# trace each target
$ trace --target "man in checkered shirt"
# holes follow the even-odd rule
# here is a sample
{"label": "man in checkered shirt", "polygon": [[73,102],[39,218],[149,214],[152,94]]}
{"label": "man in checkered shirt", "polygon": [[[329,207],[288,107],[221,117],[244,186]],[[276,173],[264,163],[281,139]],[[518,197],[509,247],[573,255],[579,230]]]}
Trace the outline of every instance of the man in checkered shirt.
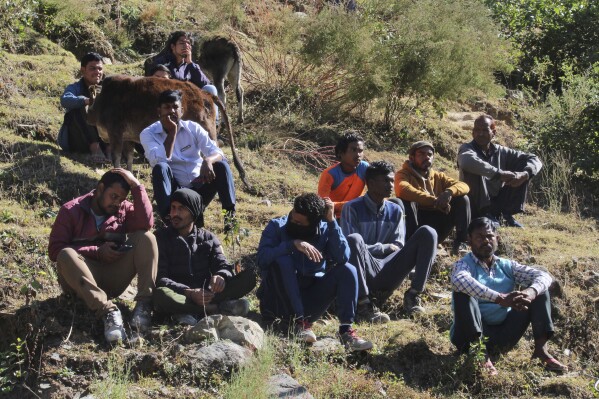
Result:
{"label": "man in checkered shirt", "polygon": [[[497,234],[495,225],[485,216],[472,221],[468,228],[468,236],[472,252],[454,264],[451,279],[453,291],[453,305],[454,321],[450,331],[451,340],[460,352],[467,352],[471,343],[477,342],[484,337],[488,339],[485,347],[491,353],[509,349],[515,346],[531,323],[534,340],[534,349],[532,357],[540,359],[548,371],[567,371],[567,367],[559,362],[548,353],[547,343],[554,331],[551,315],[548,289],[552,282],[552,277],[546,272],[528,266],[522,265],[515,261],[497,257],[494,254],[497,249]],[[481,367],[494,376],[497,372],[487,353],[487,357]]]}

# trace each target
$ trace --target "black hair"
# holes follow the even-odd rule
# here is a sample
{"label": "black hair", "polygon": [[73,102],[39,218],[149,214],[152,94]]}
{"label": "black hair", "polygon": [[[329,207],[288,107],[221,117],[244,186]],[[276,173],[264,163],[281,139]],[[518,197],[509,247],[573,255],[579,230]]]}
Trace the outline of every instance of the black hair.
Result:
{"label": "black hair", "polygon": [[393,164],[385,161],[375,161],[370,164],[366,170],[365,175],[365,180],[367,181],[380,175],[386,176],[390,174],[395,172],[395,168]]}
{"label": "black hair", "polygon": [[86,54],[81,58],[81,67],[86,67],[88,63],[94,61],[99,62],[103,62],[103,57],[99,54],[95,52],[90,52]]}
{"label": "black hair", "polygon": [[171,49],[171,45],[176,45],[177,41],[182,37],[184,36],[185,38],[189,40],[191,46],[193,46],[194,42],[193,38],[191,34],[191,33],[183,31],[176,31],[171,33],[168,40],[167,39],[166,47],[168,50],[172,52]]}
{"label": "black hair", "polygon": [[155,72],[160,71],[167,72],[169,75],[170,77],[170,70],[165,65],[161,64],[155,64],[150,70],[149,76],[152,76]]}
{"label": "black hair", "polygon": [[489,229],[495,233],[497,229],[495,225],[491,222],[491,220],[486,217],[480,217],[473,220],[472,220],[467,229],[468,235],[471,235],[474,230],[481,228]]}
{"label": "black hair", "polygon": [[159,108],[162,104],[169,103],[173,103],[178,101],[180,102],[182,98],[182,92],[179,90],[165,90],[159,94],[158,103]]}
{"label": "black hair", "polygon": [[305,193],[295,198],[293,208],[296,212],[306,216],[311,224],[315,224],[322,219],[323,215],[324,217],[325,204],[324,200],[316,194],[312,193]]}
{"label": "black hair", "polygon": [[104,174],[100,179],[99,183],[103,183],[105,189],[111,186],[116,183],[120,184],[122,188],[129,192],[130,190],[130,186],[123,176],[117,173],[109,171]]}
{"label": "black hair", "polygon": [[485,114],[481,115],[475,119],[474,124],[475,127],[485,123],[487,119],[489,122],[489,126],[492,130],[496,130],[496,125],[495,120],[491,115]]}
{"label": "black hair", "polygon": [[364,142],[364,139],[360,136],[358,132],[353,130],[347,132],[341,137],[339,139],[335,147],[335,154],[338,159],[341,157],[341,154],[345,153],[350,143],[355,142]]}

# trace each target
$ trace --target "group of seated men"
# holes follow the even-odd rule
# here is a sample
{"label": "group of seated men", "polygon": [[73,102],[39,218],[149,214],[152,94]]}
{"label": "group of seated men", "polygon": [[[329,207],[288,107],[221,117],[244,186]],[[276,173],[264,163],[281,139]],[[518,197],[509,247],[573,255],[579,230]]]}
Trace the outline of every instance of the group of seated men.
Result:
{"label": "group of seated men", "polygon": [[[451,340],[461,352],[485,335],[489,351],[515,345],[532,322],[535,345],[533,356],[542,360],[548,369],[563,371],[567,369],[547,352],[547,342],[553,333],[548,291],[552,279],[548,273],[496,256],[498,223],[522,227],[512,216],[523,210],[528,182],[542,167],[538,157],[492,143],[496,132],[494,119],[485,114],[475,120],[472,141],[461,146],[458,153],[459,181],[431,168],[436,148],[426,140],[413,143],[401,171],[384,161],[368,163],[363,160],[364,140],[353,132],[342,137],[335,148],[338,162],[322,172],[317,192],[297,196],[288,215],[271,220],[263,231],[257,254],[261,280],[257,295],[264,321],[292,320],[294,333],[306,343],[318,340],[311,326],[333,304],[339,320],[339,339],[352,351],[370,350],[373,344],[357,335],[353,322],[385,323],[391,319],[377,308],[386,301],[409,275],[411,282],[403,297],[404,311],[409,315],[424,311],[421,299],[439,244],[456,228],[452,251],[461,255],[469,242],[473,250],[455,264],[452,276],[454,322],[451,331]],[[161,92],[158,107],[159,120],[141,132],[141,141],[150,164],[157,211],[167,226],[153,233],[153,211],[144,187],[129,171],[118,168],[104,174],[94,190],[61,206],[49,239],[49,258],[57,263],[58,280],[63,289],[80,297],[103,321],[108,342],[126,339],[122,315],[111,299],[120,296],[137,274],[138,291],[130,325],[142,333],[150,327],[152,311],[172,316],[177,323],[192,325],[202,316],[217,313],[246,315],[250,305],[244,297],[255,287],[256,277],[252,270],[237,270],[226,260],[219,238],[204,228],[203,212],[217,192],[223,207],[230,215],[235,213],[235,193],[232,175],[223,153],[199,124],[182,120],[181,93],[174,91]],[[497,373],[489,359],[483,364],[490,373]],[[175,56],[179,44],[176,40],[171,46]],[[90,63],[81,66],[84,77]],[[181,44],[189,54],[190,43]],[[394,188],[397,198],[390,198]],[[126,199],[130,192],[133,202]]]}

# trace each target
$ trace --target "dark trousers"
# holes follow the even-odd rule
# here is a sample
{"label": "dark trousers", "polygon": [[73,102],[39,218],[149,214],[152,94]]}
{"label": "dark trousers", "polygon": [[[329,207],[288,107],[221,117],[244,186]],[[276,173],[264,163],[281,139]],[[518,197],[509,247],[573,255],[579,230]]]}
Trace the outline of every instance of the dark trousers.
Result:
{"label": "dark trousers", "polygon": [[406,237],[409,238],[416,230],[420,226],[430,226],[437,232],[438,238],[438,242],[443,242],[449,235],[454,227],[456,228],[456,239],[460,242],[467,242],[467,229],[471,219],[470,203],[468,195],[461,196],[452,197],[450,204],[451,208],[449,214],[446,214],[437,210],[424,210],[419,208],[417,203],[413,202],[405,202],[406,218]]}
{"label": "dark trousers", "polygon": [[479,211],[479,217],[488,214],[498,217],[502,215],[515,215],[513,214],[523,213],[527,195],[530,179],[520,186],[515,188],[507,186],[501,188],[497,196],[491,198],[491,204],[490,206]]}
{"label": "dark trousers", "polygon": [[322,316],[332,302],[336,299],[336,310],[340,323],[349,325],[353,322],[356,310],[357,300],[357,279],[355,267],[348,263],[331,267],[322,277],[298,276],[293,265],[273,263],[263,278],[258,293],[261,311],[264,321],[271,322],[278,318],[287,321],[291,319],[303,318],[313,322]]}
{"label": "dark trousers", "polygon": [[[157,312],[170,315],[175,314],[186,314],[201,315],[205,313],[203,306],[197,304],[190,299],[180,294],[169,288],[163,287],[159,287],[154,290],[153,299],[154,308]],[[254,270],[245,270],[226,281],[224,290],[214,296],[210,304],[218,304],[224,301],[234,299],[238,299],[248,294],[256,286],[256,276]]]}
{"label": "dark trousers", "polygon": [[[233,176],[229,166],[225,160],[213,163],[214,172],[216,177],[214,181],[210,183],[193,183],[190,188],[202,195],[203,207],[206,208],[218,192],[223,209],[230,210],[234,209],[236,200]],[[168,163],[162,162],[155,165],[152,171],[152,180],[154,195],[157,205],[158,210],[162,218],[166,217],[169,213],[170,209],[170,197],[172,193],[181,187],[174,177],[171,169]]]}
{"label": "dark trousers", "polygon": [[416,230],[411,238],[407,240],[403,248],[388,255],[382,259],[375,258],[369,251],[361,235],[357,234],[351,234],[347,236],[351,252],[350,263],[356,267],[358,278],[358,297],[362,298],[369,295],[371,291],[394,291],[408,275],[412,269],[415,269],[415,275],[411,287],[419,292],[423,291],[436,255],[437,241],[437,234],[430,226],[424,226]]}
{"label": "dark trousers", "polygon": [[517,311],[513,309],[509,312],[504,322],[498,325],[489,325],[482,320],[477,300],[463,293],[453,292],[454,320],[453,330],[451,336],[451,341],[461,353],[467,352],[471,343],[478,341],[481,336],[489,337],[486,346],[488,351],[492,353],[510,349],[515,346],[524,334],[529,325],[532,324],[533,335],[535,339],[545,335],[549,338],[553,335],[554,330],[550,310],[550,297],[548,293],[537,296],[526,311]]}
{"label": "dark trousers", "polygon": [[81,108],[79,109],[74,109],[66,113],[64,118],[64,122],[67,126],[69,147],[69,152],[84,153],[89,153],[91,144],[96,142],[100,143],[102,150],[105,151],[105,145],[100,138],[96,127],[87,124],[85,112],[85,108]]}

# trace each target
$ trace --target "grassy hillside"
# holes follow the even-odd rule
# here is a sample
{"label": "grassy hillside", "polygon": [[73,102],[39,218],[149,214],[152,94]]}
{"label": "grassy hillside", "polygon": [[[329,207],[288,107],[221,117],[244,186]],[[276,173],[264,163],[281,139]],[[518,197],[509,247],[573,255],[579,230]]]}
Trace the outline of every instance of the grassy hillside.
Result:
{"label": "grassy hillside", "polygon": [[[92,189],[103,171],[88,163],[85,156],[62,154],[54,142],[63,117],[58,98],[67,84],[75,80],[78,69],[74,45],[65,39],[59,46],[42,35],[29,32],[15,37],[13,50],[0,52],[0,217],[0,397],[43,398],[83,397],[89,393],[98,398],[266,397],[264,389],[267,377],[283,370],[293,376],[317,398],[367,398],[500,397],[579,398],[599,397],[593,385],[599,376],[599,285],[592,275],[599,272],[599,238],[596,221],[571,213],[550,212],[534,203],[521,218],[527,229],[501,228],[501,253],[524,263],[546,266],[560,284],[553,308],[557,333],[550,344],[551,352],[570,367],[570,373],[557,375],[544,371],[539,363],[529,361],[533,346],[529,332],[516,349],[498,360],[499,377],[488,377],[477,371],[475,357],[457,356],[448,338],[451,317],[448,275],[454,256],[439,255],[424,298],[427,314],[409,320],[401,309],[403,286],[393,296],[387,309],[393,320],[385,326],[357,325],[361,335],[375,343],[375,349],[365,356],[342,353],[320,355],[286,337],[270,333],[268,346],[257,354],[254,362],[231,376],[196,374],[176,354],[181,330],[163,325],[144,343],[110,349],[104,342],[101,323],[93,318],[80,302],[62,298],[54,267],[46,255],[47,238],[60,204]],[[295,195],[316,189],[319,173],[331,159],[331,146],[343,129],[360,129],[367,138],[367,161],[385,159],[400,167],[409,141],[424,138],[433,140],[438,150],[435,166],[455,176],[455,156],[458,144],[469,139],[468,124],[482,107],[466,97],[462,102],[444,102],[442,114],[437,103],[401,97],[406,108],[390,127],[385,124],[385,107],[375,101],[362,109],[341,107],[333,114],[325,112],[333,106],[299,88],[267,76],[278,67],[293,75],[300,64],[286,53],[267,53],[264,46],[273,34],[295,24],[292,9],[273,2],[265,9],[256,2],[242,9],[237,1],[227,1],[220,15],[204,3],[195,24],[207,30],[228,33],[238,39],[245,53],[246,124],[233,126],[248,178],[259,194],[251,195],[238,184],[238,214],[244,235],[225,244],[228,257],[251,268],[261,232],[270,218],[288,213]],[[168,31],[193,3],[181,2],[161,8],[139,1],[122,2],[122,21],[131,23],[134,16],[145,28],[140,33]],[[115,64],[106,66],[107,73],[141,73],[141,51],[126,50],[135,48],[133,32],[107,38],[115,52]],[[207,208],[206,227],[223,238],[221,209],[216,203]],[[520,133],[506,119],[500,123],[500,141],[518,145],[524,141]],[[149,165],[137,157],[133,171],[152,195]],[[335,321],[315,326],[317,336],[335,336]],[[91,21],[93,6],[83,1],[79,8]],[[130,291],[119,300],[124,310],[132,308]],[[318,18],[309,3],[305,1],[306,21]],[[56,24],[76,18],[62,11],[54,20]],[[504,111],[502,100],[488,97],[485,101]],[[259,321],[257,301],[252,294],[252,317]],[[312,69],[315,88],[322,70]],[[150,368],[146,359],[157,359]],[[345,73],[353,73],[347,63]]]}

